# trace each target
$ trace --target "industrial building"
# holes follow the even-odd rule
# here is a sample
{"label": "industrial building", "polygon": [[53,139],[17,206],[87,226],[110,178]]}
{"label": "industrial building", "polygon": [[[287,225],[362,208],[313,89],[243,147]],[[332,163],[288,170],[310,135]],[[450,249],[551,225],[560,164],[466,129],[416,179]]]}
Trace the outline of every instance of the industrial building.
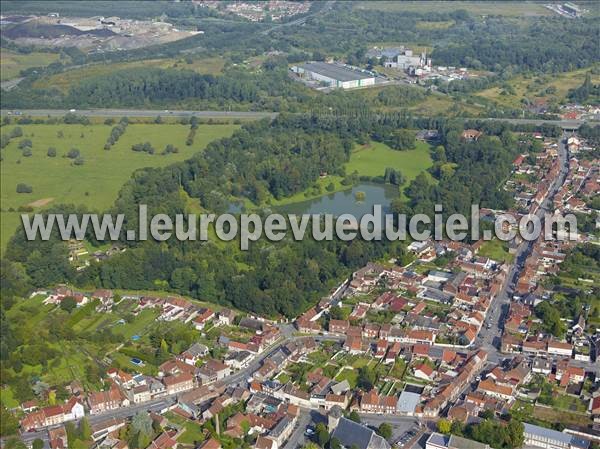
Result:
{"label": "industrial building", "polygon": [[384,62],[385,67],[407,70],[411,68],[417,69],[418,68],[425,69],[423,68],[431,69],[431,60],[424,52],[419,55],[414,55],[412,50],[404,49],[404,50],[391,58],[387,58]]}
{"label": "industrial building", "polygon": [[582,10],[576,5],[572,3],[565,3],[562,5],[562,9],[566,12],[570,14],[575,17],[580,17],[578,16],[582,15]]}
{"label": "industrial building", "polygon": [[375,75],[371,72],[347,65],[337,63],[315,62],[308,62],[297,66],[293,66],[291,70],[302,78],[311,81],[316,81],[324,84],[329,87],[347,89],[361,87],[371,86],[375,84]]}
{"label": "industrial building", "polygon": [[530,446],[545,449],[587,449],[590,445],[589,441],[567,433],[545,428],[527,423],[523,423],[524,427],[524,444]]}

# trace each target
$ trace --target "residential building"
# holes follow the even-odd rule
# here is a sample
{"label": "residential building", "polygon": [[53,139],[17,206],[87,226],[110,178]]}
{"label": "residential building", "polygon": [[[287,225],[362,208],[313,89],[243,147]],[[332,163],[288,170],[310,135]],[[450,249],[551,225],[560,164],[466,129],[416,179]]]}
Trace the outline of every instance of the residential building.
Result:
{"label": "residential building", "polygon": [[191,374],[187,373],[182,373],[177,375],[168,376],[163,379],[163,382],[166,388],[167,395],[179,393],[184,391],[191,390],[194,386],[194,378]]}

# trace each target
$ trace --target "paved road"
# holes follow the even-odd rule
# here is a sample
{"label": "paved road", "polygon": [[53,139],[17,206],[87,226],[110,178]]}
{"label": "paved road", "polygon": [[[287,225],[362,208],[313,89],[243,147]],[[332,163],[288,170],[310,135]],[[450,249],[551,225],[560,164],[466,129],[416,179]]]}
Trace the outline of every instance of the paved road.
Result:
{"label": "paved road", "polygon": [[[490,121],[497,121],[506,122],[514,124],[526,124],[541,125],[545,124],[552,125],[557,125],[567,130],[572,130],[577,129],[584,123],[593,123],[595,124],[600,122],[589,120],[555,120],[533,119],[500,118],[496,118],[490,117],[481,120]],[[477,118],[467,118],[464,120],[477,120]]]}
{"label": "paved road", "polygon": [[[165,397],[153,400],[140,404],[136,404],[131,406],[118,409],[107,413],[96,415],[85,415],[92,426],[108,419],[114,418],[118,419],[131,417],[141,411],[159,411],[175,403],[175,396],[171,397]],[[21,439],[27,444],[38,438],[44,441],[49,448],[47,429],[42,431],[32,432],[26,432],[21,434]],[[61,427],[59,426],[50,426],[53,427]]]}
{"label": "paved road", "polygon": [[19,77],[0,82],[0,89],[5,90],[10,90],[16,87],[24,78],[25,77]]}
{"label": "paved road", "polygon": [[[207,110],[202,111],[188,110],[135,109],[78,109],[74,112],[79,115],[90,117],[120,117],[124,116],[133,117],[153,118],[159,115],[163,117],[189,117],[194,116],[208,118],[244,118],[248,119],[255,118],[274,118],[280,113],[276,112],[260,111],[229,111]],[[540,125],[544,124],[557,125],[567,129],[576,129],[584,123],[600,123],[588,120],[553,120],[531,119],[503,118],[495,118],[491,117],[478,120],[502,121],[514,124],[531,124]],[[3,116],[17,112],[21,115],[40,116],[63,116],[71,111],[64,109],[27,109],[12,110],[4,109],[0,111],[0,115]],[[464,120],[476,120],[479,118],[473,117]]]}
{"label": "paved road", "polygon": [[[85,110],[75,110],[74,114],[90,117],[123,117],[121,116],[152,118],[159,115],[163,117],[187,117],[224,118],[275,118],[279,113],[271,112],[249,111],[204,111],[182,110],[158,110],[147,109],[143,110],[135,109],[87,109]],[[63,116],[72,111],[64,109],[3,110],[0,113],[3,116],[17,112],[21,115],[42,116]]]}
{"label": "paved road", "polygon": [[296,449],[303,446],[306,442],[305,432],[313,420],[313,416],[314,412],[308,409],[300,408],[300,415],[294,429],[292,433],[285,444],[283,445],[283,449]]}

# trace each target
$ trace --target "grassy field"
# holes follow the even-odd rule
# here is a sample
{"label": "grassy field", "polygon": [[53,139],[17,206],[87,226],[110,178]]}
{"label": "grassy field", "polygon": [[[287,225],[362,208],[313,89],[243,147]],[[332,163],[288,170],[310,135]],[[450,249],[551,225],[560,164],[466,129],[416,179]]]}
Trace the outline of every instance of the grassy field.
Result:
{"label": "grassy field", "polygon": [[[19,222],[19,213],[15,212],[19,207],[30,205],[35,208],[61,203],[86,205],[97,210],[105,209],[113,203],[119,190],[134,170],[144,167],[160,167],[185,159],[204,148],[210,141],[230,135],[239,126],[235,125],[200,125],[193,146],[184,145],[190,127],[174,124],[131,124],[111,150],[105,151],[103,147],[112,127],[105,125],[42,125],[22,125],[23,136],[12,140],[2,151],[2,160],[0,164],[1,184],[1,235],[0,242],[3,249]],[[158,150],[154,155],[131,151],[131,145],[149,141]],[[62,156],[74,147],[79,148],[85,164],[79,166],[73,165],[72,160]],[[24,157],[17,146],[22,139],[30,139],[33,144],[31,157]],[[26,183],[34,189],[30,194],[16,194],[17,183]],[[169,142],[179,148],[179,153],[164,155],[159,154]],[[47,156],[47,147],[56,147],[58,156],[52,158]],[[1,127],[1,134],[9,133],[15,126],[11,125]]]}
{"label": "grassy field", "polygon": [[350,369],[346,368],[337,375],[335,379],[338,383],[344,380],[347,380],[351,387],[351,388],[355,388],[357,384],[358,378],[358,371],[354,369]]}
{"label": "grassy field", "polygon": [[361,175],[370,176],[382,176],[388,166],[400,170],[406,179],[408,184],[413,179],[422,171],[430,167],[432,163],[430,155],[430,146],[426,143],[418,140],[416,149],[407,151],[397,151],[392,149],[383,143],[373,142],[365,147],[359,147],[354,150],[346,167],[346,172],[350,174],[356,171]]}
{"label": "grassy field", "polygon": [[150,67],[165,68],[171,68],[193,70],[202,74],[217,74],[221,72],[225,64],[225,59],[218,57],[213,58],[193,59],[189,64],[183,59],[176,58],[154,59],[139,61],[113,63],[111,64],[95,64],[79,68],[72,69],[61,73],[42,78],[34,83],[34,87],[41,88],[53,87],[61,89],[63,91],[67,91],[71,85],[87,78],[109,74],[119,70],[135,68],[146,68]]}
{"label": "grassy field", "polygon": [[497,239],[493,239],[484,243],[480,249],[478,254],[481,256],[488,257],[494,260],[499,262],[504,261],[508,263],[512,262],[514,258],[514,255],[508,252],[508,247],[507,243]]}
{"label": "grassy field", "polygon": [[462,9],[469,11],[472,15],[491,15],[514,16],[547,16],[553,13],[544,7],[542,2],[518,2],[499,1],[495,2],[441,1],[430,1],[426,2],[412,1],[362,1],[356,3],[355,8],[360,9],[374,9],[383,11],[398,12],[437,12],[441,13],[454,11]]}
{"label": "grassy field", "polygon": [[34,52],[27,54],[21,54],[3,48],[0,52],[0,79],[3,81],[18,77],[21,70],[27,69],[33,67],[41,67],[46,66],[59,59],[59,55],[56,53]]}
{"label": "grassy field", "polygon": [[[487,89],[477,93],[476,96],[493,101],[502,106],[513,108],[521,108],[523,105],[522,100],[526,98],[531,102],[543,100],[550,102],[560,102],[565,100],[569,90],[580,86],[583,82],[587,73],[591,69],[583,69],[555,75],[550,75],[532,76],[526,77],[522,75],[517,76],[507,81],[507,83],[515,92],[511,92],[503,87],[495,87]],[[592,81],[595,85],[600,83],[600,75],[592,75]],[[550,92],[546,91],[550,88]]]}
{"label": "grassy field", "polygon": [[556,423],[558,422],[566,426],[585,426],[591,423],[591,419],[586,415],[582,413],[572,412],[551,407],[535,405],[532,417],[550,423]]}

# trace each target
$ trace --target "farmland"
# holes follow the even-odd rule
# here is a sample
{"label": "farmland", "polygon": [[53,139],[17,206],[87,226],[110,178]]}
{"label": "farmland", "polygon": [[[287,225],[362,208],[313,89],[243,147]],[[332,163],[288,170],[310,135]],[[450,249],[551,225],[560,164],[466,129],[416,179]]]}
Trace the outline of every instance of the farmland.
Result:
{"label": "farmland", "polygon": [[[97,210],[105,209],[113,203],[119,190],[134,170],[144,167],[160,167],[186,159],[204,148],[209,142],[230,135],[239,126],[235,125],[200,125],[193,144],[189,146],[185,144],[190,127],[178,124],[130,124],[121,138],[108,150],[102,149],[113,127],[106,125],[31,124],[20,126],[24,135],[13,139],[2,151],[2,161],[0,165],[2,196],[2,230],[1,242],[3,248],[19,222],[18,207],[30,206],[35,209],[56,204],[82,204]],[[130,150],[132,145],[149,141],[156,150],[154,155]],[[73,148],[79,149],[84,164],[76,165],[73,160],[63,156]],[[31,156],[25,157],[18,147],[20,142],[27,139],[32,141]],[[19,182],[31,186],[32,193],[16,193],[16,186]],[[160,154],[168,143],[180,149],[178,153]],[[47,157],[48,147],[56,147],[57,157]],[[9,133],[14,129],[14,125],[2,126],[2,134]]]}

